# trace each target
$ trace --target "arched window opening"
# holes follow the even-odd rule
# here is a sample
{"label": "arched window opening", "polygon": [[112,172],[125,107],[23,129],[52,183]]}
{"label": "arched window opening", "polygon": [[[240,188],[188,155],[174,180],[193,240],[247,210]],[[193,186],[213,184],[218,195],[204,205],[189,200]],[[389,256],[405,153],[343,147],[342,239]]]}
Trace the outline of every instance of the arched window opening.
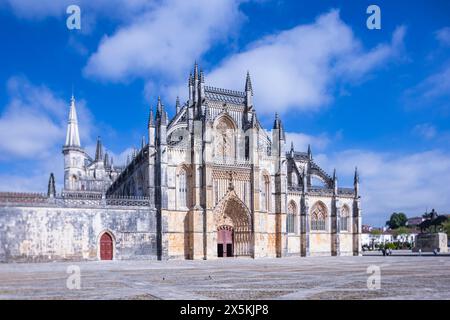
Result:
{"label": "arched window opening", "polygon": [[187,208],[187,186],[188,188],[187,181],[187,174],[185,169],[180,170],[180,171],[178,175],[178,190],[177,188],[178,193],[177,197],[178,203],[178,207],[181,208]]}
{"label": "arched window opening", "polygon": [[260,187],[261,193],[261,211],[268,211],[270,207],[269,203],[270,195],[270,180],[268,176],[264,174],[262,175],[261,184],[261,189]]}
{"label": "arched window opening", "polygon": [[78,187],[78,179],[76,175],[72,175],[70,178],[70,189],[72,190],[76,190]]}
{"label": "arched window opening", "polygon": [[340,221],[340,230],[343,231],[350,231],[349,229],[350,225],[349,222],[350,211],[347,205],[343,206],[341,210]]}
{"label": "arched window opening", "polygon": [[326,225],[327,211],[325,206],[321,203],[316,203],[312,209],[311,218],[311,230],[316,231],[326,231]]}
{"label": "arched window opening", "polygon": [[296,226],[295,222],[295,218],[297,211],[297,207],[294,201],[290,201],[288,204],[287,210],[286,229],[287,233],[295,233],[295,226]]}

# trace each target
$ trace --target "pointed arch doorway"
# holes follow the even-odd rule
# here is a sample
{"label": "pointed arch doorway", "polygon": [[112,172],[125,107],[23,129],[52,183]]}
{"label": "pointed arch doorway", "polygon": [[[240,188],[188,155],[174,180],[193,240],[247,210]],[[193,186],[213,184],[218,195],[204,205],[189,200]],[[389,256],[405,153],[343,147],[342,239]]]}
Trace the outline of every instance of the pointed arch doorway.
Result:
{"label": "pointed arch doorway", "polygon": [[103,233],[100,239],[100,259],[103,260],[112,260],[113,258],[113,240],[110,234],[106,232],[104,233]]}
{"label": "pointed arch doorway", "polygon": [[232,190],[220,201],[215,210],[215,217],[217,229],[217,257],[253,257],[252,224],[251,216],[248,209],[244,203],[239,198],[233,190]]}
{"label": "pointed arch doorway", "polygon": [[217,239],[217,253],[218,257],[232,257],[233,255],[234,244],[233,243],[233,228],[230,226],[222,225],[224,226],[219,226],[218,230]]}

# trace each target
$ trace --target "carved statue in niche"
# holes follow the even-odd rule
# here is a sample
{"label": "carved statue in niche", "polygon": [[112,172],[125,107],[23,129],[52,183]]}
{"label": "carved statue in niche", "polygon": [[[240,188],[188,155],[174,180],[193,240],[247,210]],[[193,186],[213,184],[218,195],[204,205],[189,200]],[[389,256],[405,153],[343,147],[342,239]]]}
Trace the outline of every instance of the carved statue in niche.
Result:
{"label": "carved statue in niche", "polygon": [[221,158],[232,158],[234,150],[233,145],[233,128],[231,124],[226,119],[222,119],[216,126],[216,133],[215,138],[216,142],[215,149],[215,156]]}

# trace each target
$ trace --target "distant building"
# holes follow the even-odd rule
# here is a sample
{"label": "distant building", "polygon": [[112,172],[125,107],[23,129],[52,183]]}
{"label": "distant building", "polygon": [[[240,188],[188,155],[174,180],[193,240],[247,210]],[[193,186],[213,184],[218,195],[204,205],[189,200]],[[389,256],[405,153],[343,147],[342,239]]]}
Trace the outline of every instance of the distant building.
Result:
{"label": "distant building", "polygon": [[415,228],[416,227],[422,222],[425,220],[421,215],[420,217],[416,217],[408,218],[407,223],[406,221],[406,226],[411,228]]}

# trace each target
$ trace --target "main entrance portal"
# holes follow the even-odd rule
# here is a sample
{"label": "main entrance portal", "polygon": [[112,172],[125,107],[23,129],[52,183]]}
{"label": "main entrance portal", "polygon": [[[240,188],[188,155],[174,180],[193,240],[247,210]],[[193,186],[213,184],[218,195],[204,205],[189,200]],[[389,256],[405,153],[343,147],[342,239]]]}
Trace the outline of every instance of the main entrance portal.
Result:
{"label": "main entrance portal", "polygon": [[229,226],[222,226],[218,228],[218,238],[217,242],[218,250],[217,248],[218,256],[219,257],[232,257],[233,255],[233,228]]}
{"label": "main entrance portal", "polygon": [[252,244],[252,227],[251,217],[248,209],[244,203],[239,199],[234,190],[231,190],[220,202],[215,209],[215,217],[217,229],[217,257],[234,257],[251,256],[253,255]]}

